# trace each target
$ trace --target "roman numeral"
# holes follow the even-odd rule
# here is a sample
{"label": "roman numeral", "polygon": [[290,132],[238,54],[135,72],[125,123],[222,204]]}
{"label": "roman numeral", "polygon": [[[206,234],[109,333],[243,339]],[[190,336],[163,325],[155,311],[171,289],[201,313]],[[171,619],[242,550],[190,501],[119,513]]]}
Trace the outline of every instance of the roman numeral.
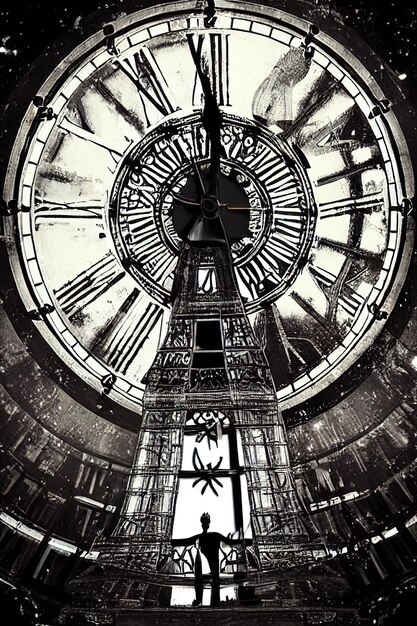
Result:
{"label": "roman numeral", "polygon": [[377,164],[376,159],[372,158],[360,164],[353,164],[349,165],[344,169],[342,171],[319,178],[316,182],[316,186],[321,186],[354,176],[370,169],[375,169]]}
{"label": "roman numeral", "polygon": [[114,63],[133,83],[137,89],[143,106],[147,125],[151,125],[154,121],[154,116],[149,108],[149,105],[163,116],[166,116],[178,110],[167,82],[151,50],[145,46],[138,52],[134,53],[133,58],[126,58],[121,61],[117,60]]}
{"label": "roman numeral", "polygon": [[320,218],[323,219],[340,216],[348,214],[360,213],[371,214],[372,212],[380,210],[384,205],[384,198],[378,194],[369,194],[358,198],[348,198],[319,205],[320,214]]}
{"label": "roman numeral", "polygon": [[376,269],[375,261],[380,262],[382,257],[382,253],[373,252],[359,248],[352,247],[354,244],[351,245],[338,242],[325,238],[320,238],[319,241],[320,245],[325,246],[333,250],[347,254],[357,258],[372,259],[373,263],[373,267]]}
{"label": "roman numeral", "polygon": [[135,137],[135,131],[143,131],[144,125],[138,114],[134,111],[127,108],[121,103],[119,99],[104,82],[97,82],[96,87],[97,91],[105,101],[110,105],[113,110],[125,120],[132,128],[132,133]]}
{"label": "roman numeral", "polygon": [[297,366],[301,364],[305,366],[306,362],[302,355],[300,354],[292,344],[289,339],[286,332],[277,308],[275,304],[271,305],[271,310],[274,322],[280,337],[281,343],[284,350],[288,365],[291,371],[294,365],[294,361]]}
{"label": "roman numeral", "polygon": [[94,220],[98,223],[101,223],[102,219],[103,204],[99,200],[72,202],[68,203],[52,202],[35,197],[34,221],[36,231],[43,224],[53,224],[57,222],[66,222],[76,220]]}
{"label": "roman numeral", "polygon": [[97,349],[102,358],[114,369],[124,374],[138,355],[157,323],[161,321],[164,311],[157,305],[148,301],[135,290],[122,306],[119,312],[109,327],[101,337]]}
{"label": "roman numeral", "polygon": [[364,303],[364,298],[359,294],[353,290],[349,293],[345,293],[339,297],[339,305],[352,317],[354,317],[359,309]]}
{"label": "roman numeral", "polygon": [[312,89],[308,104],[302,108],[290,126],[286,129],[282,135],[285,140],[292,136],[298,131],[303,128],[307,128],[310,120],[317,112],[331,100],[338,85],[337,81],[333,77],[326,73],[320,76],[314,89]]}
{"label": "roman numeral", "polygon": [[[216,100],[219,106],[230,106],[229,62],[229,35],[222,33],[211,33],[206,34],[190,35],[187,36],[192,56],[196,65],[201,67],[201,61],[205,65],[209,72],[211,79],[213,92]],[[193,92],[193,106],[201,106],[202,90],[197,70],[196,74]]]}
{"label": "roman numeral", "polygon": [[310,272],[314,277],[320,285],[321,287],[330,288],[335,282],[338,276],[318,266],[310,263]]}
{"label": "roman numeral", "polygon": [[110,154],[115,162],[119,162],[124,153],[130,144],[123,142],[117,142],[100,136],[71,122],[67,116],[65,116],[59,125],[59,128],[81,139],[106,149]]}
{"label": "roman numeral", "polygon": [[110,252],[99,261],[78,275],[59,289],[55,291],[55,295],[63,311],[70,319],[80,311],[98,298],[123,277],[125,273],[120,267]]}
{"label": "roman numeral", "polygon": [[310,264],[309,270],[326,297],[327,305],[326,318],[331,322],[335,322],[337,307],[340,306],[353,318],[364,302],[364,298],[352,288],[350,287],[349,283],[360,275],[359,274],[354,276],[347,280],[351,269],[352,263],[352,259],[346,259],[338,276],[314,264]]}

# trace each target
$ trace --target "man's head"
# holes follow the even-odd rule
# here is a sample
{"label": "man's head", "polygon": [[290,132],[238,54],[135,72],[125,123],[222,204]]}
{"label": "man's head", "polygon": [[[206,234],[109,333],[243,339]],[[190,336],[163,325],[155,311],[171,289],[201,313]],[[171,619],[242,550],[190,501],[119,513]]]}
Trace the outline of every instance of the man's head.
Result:
{"label": "man's head", "polygon": [[200,519],[200,520],[203,530],[205,530],[205,531],[209,528],[211,519],[210,520],[210,515],[207,513],[203,513]]}

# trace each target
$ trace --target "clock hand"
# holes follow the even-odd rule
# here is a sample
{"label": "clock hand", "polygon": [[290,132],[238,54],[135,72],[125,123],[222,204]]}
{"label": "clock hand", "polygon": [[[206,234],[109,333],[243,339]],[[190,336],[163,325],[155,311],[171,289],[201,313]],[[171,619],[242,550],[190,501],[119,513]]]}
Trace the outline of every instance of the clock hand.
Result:
{"label": "clock hand", "polygon": [[172,196],[175,200],[183,205],[196,207],[200,207],[200,201],[196,201],[189,198],[186,198],[177,194],[171,193]]}
{"label": "clock hand", "polygon": [[200,190],[200,200],[202,196],[205,196],[205,185],[203,180],[201,171],[199,165],[195,159],[192,159],[192,164],[199,184]]}
{"label": "clock hand", "polygon": [[202,88],[204,97],[204,107],[202,113],[202,124],[207,133],[209,139],[211,151],[209,174],[209,183],[206,195],[218,198],[217,182],[220,169],[221,145],[221,139],[222,115],[215,95],[212,90],[209,76],[203,69],[201,56],[195,47],[192,35],[188,35],[188,40],[191,53]]}
{"label": "clock hand", "polygon": [[221,137],[220,133],[222,122],[222,116],[216,100],[211,90],[210,82],[208,76],[205,76],[205,85],[203,88],[205,99],[205,104],[202,116],[202,123],[208,135],[211,150],[209,174],[209,182],[207,195],[218,198],[218,190],[217,185],[220,168],[221,144]]}
{"label": "clock hand", "polygon": [[[202,87],[205,102],[201,116],[202,124],[207,133],[210,144],[210,162],[208,188],[205,188],[197,163],[192,161],[199,181],[202,194],[199,205],[201,211],[185,235],[189,242],[197,244],[208,244],[219,243],[229,245],[224,226],[221,217],[218,190],[218,179],[220,171],[222,114],[211,87],[209,75],[203,70],[201,55],[201,51],[197,52],[192,35],[187,35],[190,49]],[[191,201],[177,196],[178,202],[183,202],[184,206],[197,206]]]}
{"label": "clock hand", "polygon": [[264,207],[238,206],[231,206],[227,204],[221,204],[220,207],[221,208],[231,211],[249,211],[260,212],[264,212],[268,211],[268,207]]}

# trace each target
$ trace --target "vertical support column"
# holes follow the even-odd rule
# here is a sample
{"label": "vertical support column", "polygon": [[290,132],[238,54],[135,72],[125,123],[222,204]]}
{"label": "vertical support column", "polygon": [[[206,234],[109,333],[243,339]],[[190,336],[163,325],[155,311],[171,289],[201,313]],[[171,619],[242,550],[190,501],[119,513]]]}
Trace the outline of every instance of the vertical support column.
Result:
{"label": "vertical support column", "polygon": [[301,534],[302,527],[297,517],[300,512],[288,459],[287,443],[279,437],[280,427],[275,425],[264,426],[259,424],[252,427],[246,427],[241,430],[246,469],[253,508],[253,524],[257,535],[274,535],[284,541]]}
{"label": "vertical support column", "polygon": [[175,497],[178,487],[178,478],[181,462],[181,454],[183,442],[183,432],[185,421],[185,411],[160,410],[146,411],[139,437],[137,450],[119,523],[113,535],[119,540],[125,539],[129,544],[129,561],[135,560],[134,569],[157,571],[168,558],[171,552],[171,540]]}

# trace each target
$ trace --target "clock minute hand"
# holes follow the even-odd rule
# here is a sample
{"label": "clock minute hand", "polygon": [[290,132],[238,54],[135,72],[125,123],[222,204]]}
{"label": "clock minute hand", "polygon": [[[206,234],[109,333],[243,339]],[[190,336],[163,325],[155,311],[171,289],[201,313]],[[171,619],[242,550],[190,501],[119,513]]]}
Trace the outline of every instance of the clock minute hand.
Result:
{"label": "clock minute hand", "polygon": [[225,204],[221,204],[220,207],[225,209],[229,211],[241,211],[262,212],[266,212],[269,210],[267,207],[263,207],[241,206],[236,206]]}

